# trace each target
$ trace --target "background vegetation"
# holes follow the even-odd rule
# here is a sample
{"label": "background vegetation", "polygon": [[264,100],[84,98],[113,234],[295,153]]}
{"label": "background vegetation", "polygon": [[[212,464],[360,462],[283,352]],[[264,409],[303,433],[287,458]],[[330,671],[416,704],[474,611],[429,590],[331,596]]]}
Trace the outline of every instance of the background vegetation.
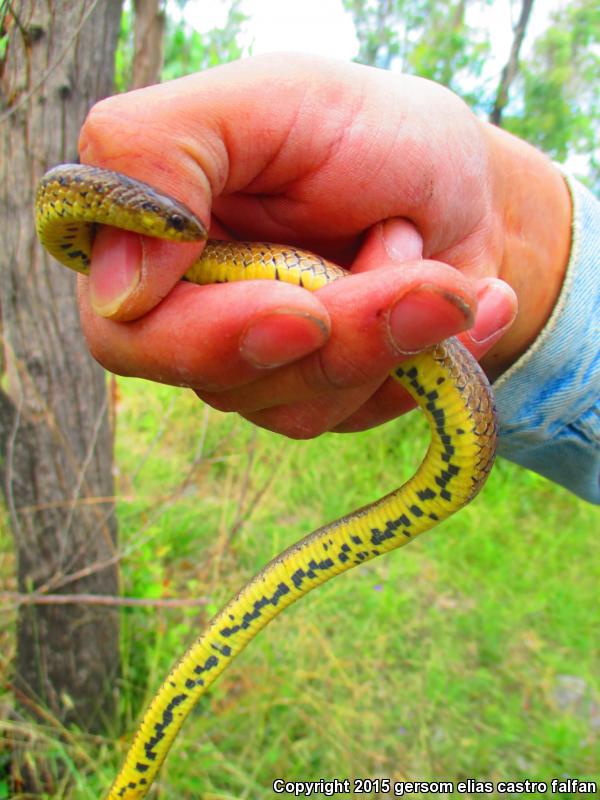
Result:
{"label": "background vegetation", "polygon": [[[279,618],[222,677],[189,720],[161,776],[156,798],[271,798],[275,778],[298,780],[357,776],[412,780],[598,778],[600,707],[598,699],[600,543],[594,532],[595,509],[539,477],[501,460],[481,497],[458,515],[409,547],[329,583]],[[230,595],[274,554],[312,528],[389,489],[414,470],[426,444],[425,429],[413,419],[400,420],[378,430],[350,437],[326,436],[314,442],[282,444],[280,438],[215,412],[201,410],[194,396],[133,380],[119,380],[117,404],[118,515],[122,550],[122,595],[157,602],[151,609],[125,608],[122,613],[122,674],[119,696],[124,729],[100,738],[67,730],[51,718],[36,727],[26,720],[6,724],[11,734],[27,738],[33,762],[44,756],[45,769],[55,770],[55,789],[47,796],[96,800],[110,782],[142,707],[154,692],[174,658]],[[5,585],[11,586],[12,554],[5,538],[0,561]],[[200,606],[188,608],[161,608],[161,597],[199,599]],[[2,640],[6,671],[13,651],[9,618],[5,612]]]}
{"label": "background vegetation", "polygon": [[[598,612],[600,553],[595,509],[542,478],[501,460],[480,497],[457,516],[403,550],[338,578],[285,613],[228,670],[189,720],[154,789],[153,798],[272,798],[272,781],[363,777],[405,780],[600,778],[600,616]],[[353,437],[326,436],[309,443],[285,442],[234,417],[203,408],[192,394],[135,380],[110,379],[116,449],[114,466],[121,561],[121,675],[118,682],[119,717],[104,734],[91,734],[64,724],[41,704],[19,705],[12,680],[16,611],[23,598],[16,592],[14,551],[6,520],[0,532],[0,677],[0,798],[35,796],[20,792],[10,760],[15,741],[25,743],[29,768],[43,788],[35,797],[90,800],[100,797],[112,779],[140,713],[174,659],[214,613],[272,555],[318,525],[389,490],[412,473],[426,448],[426,432],[415,415]],[[467,2],[345,0],[361,40],[360,60],[386,67],[398,66],[448,84],[484,115],[500,114],[500,122],[560,158],[581,154],[588,182],[597,185],[598,97],[600,17],[595,3],[578,0],[552,15],[528,58],[493,83],[478,84],[494,32],[470,29]],[[165,13],[163,77],[171,77],[245,54],[238,35],[246,21],[241,3],[234,1],[225,28],[201,35]],[[125,9],[117,60],[117,86],[124,90],[132,79],[134,11]]]}

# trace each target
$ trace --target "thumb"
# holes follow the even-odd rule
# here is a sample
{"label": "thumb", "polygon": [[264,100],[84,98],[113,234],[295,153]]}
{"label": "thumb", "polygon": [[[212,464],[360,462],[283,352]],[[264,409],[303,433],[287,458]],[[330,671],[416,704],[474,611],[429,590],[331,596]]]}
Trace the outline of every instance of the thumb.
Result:
{"label": "thumb", "polygon": [[391,261],[398,263],[417,260],[423,258],[423,239],[417,228],[408,219],[397,217],[388,219],[374,226],[369,233],[352,266],[352,273],[363,272],[379,268],[381,264],[386,264]]}
{"label": "thumb", "polygon": [[93,309],[99,316],[120,321],[132,320],[142,315],[155,306],[164,298],[197,258],[203,246],[204,242],[184,243],[171,243],[108,227],[101,227],[93,246],[90,273],[90,298]]}

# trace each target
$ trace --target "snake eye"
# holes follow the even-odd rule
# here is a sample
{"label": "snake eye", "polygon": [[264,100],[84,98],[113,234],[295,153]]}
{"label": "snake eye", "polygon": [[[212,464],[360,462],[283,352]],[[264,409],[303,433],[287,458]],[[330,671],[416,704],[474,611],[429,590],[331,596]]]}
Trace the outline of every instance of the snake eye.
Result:
{"label": "snake eye", "polygon": [[175,213],[168,216],[168,225],[178,231],[183,231],[185,227],[185,220],[183,216],[179,214]]}

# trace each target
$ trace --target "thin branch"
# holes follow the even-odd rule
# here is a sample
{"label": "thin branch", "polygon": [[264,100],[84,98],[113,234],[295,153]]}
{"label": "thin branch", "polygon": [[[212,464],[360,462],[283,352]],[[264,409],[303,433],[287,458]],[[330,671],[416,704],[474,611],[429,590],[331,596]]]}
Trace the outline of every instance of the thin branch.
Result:
{"label": "thin branch", "polygon": [[170,418],[175,404],[176,396],[173,394],[166,409],[162,417],[161,423],[152,439],[148,445],[145,452],[139,460],[138,465],[129,478],[130,483],[134,485],[143,468],[155,449],[162,439],[170,423]]}
{"label": "thin branch", "polygon": [[[151,529],[159,515],[181,496],[193,478],[197,468],[202,465],[226,461],[227,457],[213,455],[222,449],[235,429],[235,425],[216,443],[205,457],[204,449],[209,421],[209,407],[206,406],[198,444],[194,458],[186,474],[176,488],[167,495],[155,499],[154,508],[150,510],[144,523],[138,531],[137,538],[126,547],[124,547],[108,558],[103,560],[98,560],[75,571],[66,574],[58,573],[37,588],[37,597],[109,568],[123,559],[142,545],[146,544],[160,535],[157,531],[147,536],[143,536],[144,531]],[[100,529],[102,521],[101,519],[96,530]],[[104,515],[106,519],[111,510]],[[121,500],[132,498],[120,497]],[[95,535],[93,531],[90,535]]]}
{"label": "thin branch", "polygon": [[48,723],[52,729],[58,731],[60,735],[67,743],[73,747],[78,756],[84,760],[88,766],[94,766],[93,760],[71,732],[45,707],[43,703],[38,703],[10,681],[6,681],[3,686],[15,695],[20,704],[29,709],[38,717]]}
{"label": "thin branch", "polygon": [[181,608],[188,607],[196,607],[205,605],[210,601],[208,597],[190,598],[143,598],[119,597],[107,595],[83,594],[27,594],[15,592],[1,592],[0,597],[0,604],[8,605],[12,608],[27,605],[95,605],[117,607]]}
{"label": "thin branch", "polygon": [[[262,484],[256,490],[248,502],[244,510],[242,498],[240,501],[235,520],[231,527],[224,546],[229,547],[241,528],[251,517],[254,512],[259,505],[263,497],[272,484],[281,467],[281,460],[277,461],[274,460],[272,468]],[[252,466],[249,464],[248,469]],[[244,500],[246,495],[245,491]]]}
{"label": "thin branch", "polygon": [[[79,468],[66,521],[63,523],[64,529],[64,533],[61,539],[61,550],[59,560],[61,564],[65,562],[67,554],[69,535],[75,515],[75,513],[79,506],[78,502],[81,490],[84,483],[85,475],[94,454],[103,420],[108,407],[108,392],[106,392],[101,406],[98,410],[92,434],[89,440],[88,448],[83,460]],[[73,561],[81,555],[80,553],[71,553],[71,560]]]}
{"label": "thin branch", "polygon": [[508,102],[510,86],[517,74],[519,65],[519,54],[526,31],[534,0],[523,0],[521,9],[521,13],[514,31],[514,36],[508,61],[502,71],[501,77],[496,96],[494,106],[490,115],[490,122],[495,125],[500,126],[503,112]]}
{"label": "thin branch", "polygon": [[241,527],[245,518],[244,508],[249,489],[253,464],[256,452],[257,431],[254,427],[251,432],[251,439],[247,451],[246,467],[240,483],[240,488],[234,521],[231,526],[228,536],[226,538],[225,546],[229,545],[235,535]]}
{"label": "thin branch", "polygon": [[137,498],[132,494],[117,494],[113,495],[88,497],[82,497],[78,498],[74,501],[72,499],[65,499],[18,506],[15,508],[21,513],[32,513],[44,510],[56,508],[70,508],[73,503],[79,506],[115,504],[117,501],[122,502],[132,502]]}
{"label": "thin branch", "polygon": [[98,0],[92,0],[90,7],[84,12],[72,35],[63,49],[54,62],[42,75],[39,81],[28,91],[11,107],[2,115],[0,115],[0,123],[4,122],[17,112],[17,110],[27,103],[45,83],[48,78],[66,57],[75,41],[98,3]]}

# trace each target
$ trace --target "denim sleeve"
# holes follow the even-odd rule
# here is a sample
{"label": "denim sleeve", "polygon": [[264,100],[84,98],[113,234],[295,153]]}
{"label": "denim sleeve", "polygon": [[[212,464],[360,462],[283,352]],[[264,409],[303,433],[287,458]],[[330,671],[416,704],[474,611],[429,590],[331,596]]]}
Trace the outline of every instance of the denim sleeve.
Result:
{"label": "denim sleeve", "polygon": [[558,483],[588,501],[600,504],[600,203],[585,187],[567,176],[573,204],[572,248],[564,284],[550,319],[531,347],[494,385],[500,424],[499,454]]}

